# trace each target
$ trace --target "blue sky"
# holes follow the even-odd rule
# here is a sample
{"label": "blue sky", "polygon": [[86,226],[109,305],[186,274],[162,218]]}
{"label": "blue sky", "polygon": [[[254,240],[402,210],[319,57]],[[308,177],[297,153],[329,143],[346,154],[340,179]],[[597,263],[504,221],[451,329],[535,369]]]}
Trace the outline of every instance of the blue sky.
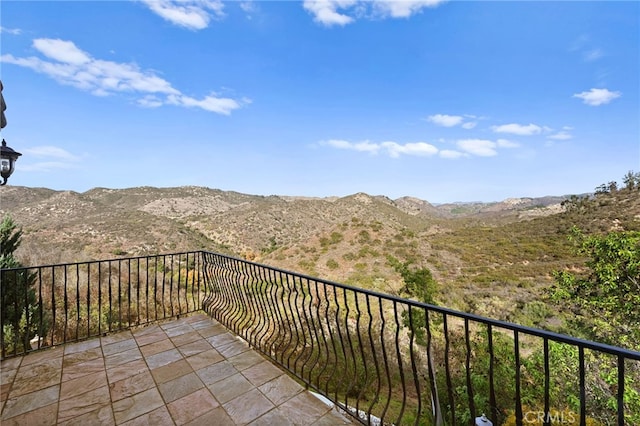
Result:
{"label": "blue sky", "polygon": [[264,195],[342,196],[360,192],[397,198],[409,194],[436,203],[456,201],[493,201],[514,197],[586,193],[605,181],[618,180],[629,170],[640,171],[640,2],[477,2],[418,0],[231,1],[6,1],[1,2],[1,69],[8,125],[1,133],[11,147],[23,154],[8,184],[83,192],[94,187],[176,186],[193,185]]}

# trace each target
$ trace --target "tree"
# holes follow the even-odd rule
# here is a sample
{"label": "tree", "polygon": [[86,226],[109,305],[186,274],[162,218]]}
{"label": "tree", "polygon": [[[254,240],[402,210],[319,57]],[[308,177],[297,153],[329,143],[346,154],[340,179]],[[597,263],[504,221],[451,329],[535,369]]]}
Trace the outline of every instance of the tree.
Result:
{"label": "tree", "polygon": [[[443,420],[436,376],[436,368],[434,360],[433,348],[427,344],[426,327],[427,316],[424,309],[410,306],[408,310],[402,312],[403,326],[407,328],[418,344],[423,346],[427,346],[427,356],[432,374],[430,378],[432,388],[434,392],[431,396],[431,401],[433,419],[432,423],[438,426],[443,426]],[[437,282],[433,277],[431,271],[427,268],[414,268],[411,261],[407,261],[402,263],[397,259],[389,255],[387,259],[389,263],[402,277],[405,285],[402,287],[401,291],[410,297],[415,298],[424,303],[435,304],[434,295],[437,290]]]}
{"label": "tree", "polygon": [[585,236],[579,228],[573,227],[570,238],[577,244],[577,253],[586,256],[585,266],[587,270],[579,275],[568,271],[555,271],[554,276],[557,284],[552,290],[552,297],[558,301],[571,301],[588,313],[590,317],[591,334],[598,338],[603,338],[616,344],[626,343],[636,347],[640,344],[640,274],[640,231],[616,231],[603,235]]}
{"label": "tree", "polygon": [[400,291],[407,294],[411,297],[415,298],[421,302],[431,304],[435,304],[433,297],[437,289],[437,283],[433,277],[431,271],[427,268],[418,268],[412,267],[412,262],[408,261],[403,263],[391,256],[388,256],[389,263],[402,277],[405,284]]}
{"label": "tree", "polygon": [[632,172],[634,171],[629,171],[623,178],[623,182],[626,189],[631,191],[635,189],[640,189],[640,172],[636,173]]}
{"label": "tree", "polygon": [[22,229],[18,229],[16,224],[10,216],[5,216],[0,225],[0,269],[3,269],[0,284],[0,297],[2,309],[1,315],[3,327],[3,339],[2,344],[3,352],[19,351],[30,348],[29,341],[34,337],[41,322],[34,287],[35,280],[33,275],[24,270],[4,270],[11,268],[21,268],[22,266],[13,255],[21,243]]}

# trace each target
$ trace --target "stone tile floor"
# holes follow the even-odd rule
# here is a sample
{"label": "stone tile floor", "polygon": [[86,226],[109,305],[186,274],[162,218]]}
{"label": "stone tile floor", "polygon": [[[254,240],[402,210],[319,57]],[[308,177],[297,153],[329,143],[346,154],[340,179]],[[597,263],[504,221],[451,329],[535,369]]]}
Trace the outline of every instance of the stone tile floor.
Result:
{"label": "stone tile floor", "polygon": [[16,425],[242,425],[330,425],[353,424],[351,420],[307,391],[276,366],[249,348],[247,344],[204,313],[184,318],[57,347],[0,362],[1,406],[0,422],[3,426]]}

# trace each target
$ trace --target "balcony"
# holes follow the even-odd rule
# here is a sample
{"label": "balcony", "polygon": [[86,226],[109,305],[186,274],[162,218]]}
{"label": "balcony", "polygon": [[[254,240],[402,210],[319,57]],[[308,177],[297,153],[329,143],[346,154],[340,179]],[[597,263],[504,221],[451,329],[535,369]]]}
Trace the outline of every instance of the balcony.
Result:
{"label": "balcony", "polygon": [[3,392],[2,425],[60,424],[114,424],[139,425],[208,424],[225,425],[250,424],[254,425],[291,424],[298,419],[304,419],[305,424],[351,424],[351,421],[308,392],[280,369],[248,347],[246,343],[229,332],[216,321],[201,313],[188,317],[152,325],[131,331],[122,331],[102,337],[64,345],[46,351],[8,359],[2,362]]}
{"label": "balcony", "polygon": [[638,381],[640,377],[640,353],[368,291],[214,253],[199,251],[195,252],[1,270],[3,312],[14,312],[11,322],[1,317],[2,385],[2,424],[30,424],[34,418],[47,424],[285,424],[473,424],[483,413],[495,424],[638,424]]}

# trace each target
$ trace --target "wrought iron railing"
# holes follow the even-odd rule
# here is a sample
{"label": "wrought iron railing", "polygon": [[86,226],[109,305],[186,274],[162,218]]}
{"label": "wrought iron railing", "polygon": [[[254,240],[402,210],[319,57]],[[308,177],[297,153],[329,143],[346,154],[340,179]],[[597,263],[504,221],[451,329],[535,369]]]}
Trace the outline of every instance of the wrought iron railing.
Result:
{"label": "wrought iron railing", "polygon": [[640,425],[640,353],[399,298],[295,273],[213,253],[203,253],[205,281],[209,287],[203,308],[250,344],[312,388],[326,396],[365,423],[395,424],[470,425],[483,413],[497,425],[504,424],[593,424]]}
{"label": "wrought iron railing", "polygon": [[495,425],[576,424],[640,425],[640,352],[623,349],[403,299],[295,273],[215,253],[195,252],[1,270],[2,295],[1,338],[2,358],[185,314],[202,309],[294,376],[366,424],[469,425],[484,412]]}
{"label": "wrought iron railing", "polygon": [[171,318],[201,309],[204,295],[204,284],[201,279],[201,252],[186,252],[166,255],[147,256],[0,270],[2,312],[0,316],[0,338],[2,358],[126,329],[154,321]]}

